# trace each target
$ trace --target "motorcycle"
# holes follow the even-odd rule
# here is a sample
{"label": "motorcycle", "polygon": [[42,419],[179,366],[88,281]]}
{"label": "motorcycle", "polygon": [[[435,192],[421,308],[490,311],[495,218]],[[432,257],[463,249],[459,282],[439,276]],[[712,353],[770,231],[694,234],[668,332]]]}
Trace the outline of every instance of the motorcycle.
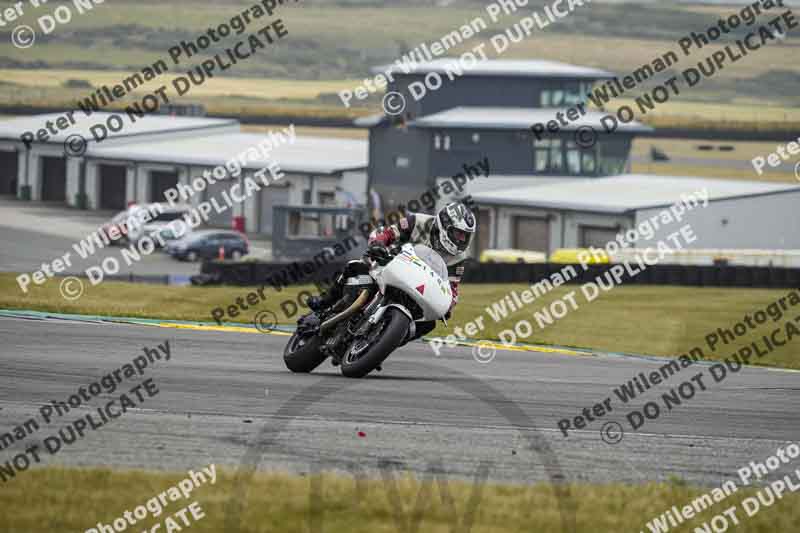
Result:
{"label": "motorcycle", "polygon": [[439,254],[427,246],[406,244],[401,247],[391,247],[382,255],[376,257],[367,252],[364,261],[355,263],[349,270],[354,272],[345,281],[343,297],[329,309],[306,315],[299,320],[297,328],[284,349],[284,362],[290,371],[300,373],[310,373],[329,357],[345,377],[361,378],[374,370],[381,370],[382,363],[393,351],[415,336],[415,322],[438,320],[446,321],[445,317],[450,308],[452,297],[446,264]]}

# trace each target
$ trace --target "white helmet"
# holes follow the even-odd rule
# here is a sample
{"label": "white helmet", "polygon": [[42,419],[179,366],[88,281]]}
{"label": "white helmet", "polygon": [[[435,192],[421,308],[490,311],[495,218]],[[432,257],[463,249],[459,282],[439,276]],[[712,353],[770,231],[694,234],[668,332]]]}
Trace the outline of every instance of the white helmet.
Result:
{"label": "white helmet", "polygon": [[470,244],[472,236],[475,232],[475,217],[469,208],[461,202],[451,202],[441,209],[436,216],[436,224],[438,236],[438,243],[442,249],[451,255],[458,255],[467,250]]}

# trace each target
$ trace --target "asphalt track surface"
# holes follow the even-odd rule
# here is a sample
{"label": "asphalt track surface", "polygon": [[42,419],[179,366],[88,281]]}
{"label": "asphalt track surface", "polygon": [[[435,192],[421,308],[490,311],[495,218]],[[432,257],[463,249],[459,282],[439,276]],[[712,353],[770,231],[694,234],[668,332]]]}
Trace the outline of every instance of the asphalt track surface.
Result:
{"label": "asphalt track surface", "polygon": [[[142,378],[127,379],[110,399],[150,376],[161,392],[129,412],[52,456],[44,453],[41,464],[103,465],[184,471],[213,464],[235,468],[246,462],[262,469],[305,473],[323,470],[357,473],[356,466],[376,475],[384,467],[426,475],[433,472],[470,480],[483,464],[491,480],[518,483],[553,480],[641,483],[677,476],[693,483],[714,486],[734,477],[737,469],[753,460],[763,461],[783,444],[797,441],[800,415],[800,373],[747,368],[633,432],[623,415],[670,388],[663,385],[625,407],[614,397],[614,412],[565,438],[557,428],[558,421],[613,395],[612,389],[640,372],[659,368],[664,361],[633,357],[583,356],[499,350],[490,364],[476,362],[469,347],[446,349],[436,358],[428,345],[417,341],[396,351],[385,364],[383,371],[362,380],[345,379],[327,361],[313,375],[293,375],[285,369],[281,355],[287,336],[192,330],[136,325],[74,322],[67,320],[0,318],[0,434],[37,415],[38,407],[51,400],[62,400],[141,354],[143,347],[170,341],[171,360],[154,362]],[[90,410],[81,407],[0,452],[3,463]],[[620,442],[610,445],[600,437],[603,422],[620,421],[626,433]],[[95,408],[108,402],[97,398],[91,402]]]}

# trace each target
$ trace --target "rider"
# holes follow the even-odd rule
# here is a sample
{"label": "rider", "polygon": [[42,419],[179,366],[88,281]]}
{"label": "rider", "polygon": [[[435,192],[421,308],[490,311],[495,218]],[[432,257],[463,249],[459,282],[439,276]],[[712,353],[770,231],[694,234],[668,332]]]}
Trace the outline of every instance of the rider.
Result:
{"label": "rider", "polygon": [[[475,217],[469,208],[461,202],[451,202],[445,206],[435,215],[416,213],[410,213],[395,224],[388,227],[380,227],[370,234],[368,243],[370,256],[388,256],[387,247],[394,244],[402,245],[408,243],[426,245],[441,255],[448,267],[448,274],[452,292],[452,300],[450,308],[445,318],[449,318],[453,308],[458,300],[458,287],[464,271],[463,263],[467,257],[467,251],[476,227]],[[340,300],[343,294],[344,281],[348,276],[348,270],[354,270],[362,261],[351,261],[343,274],[338,277],[335,282],[323,296],[309,298],[307,303],[312,310],[317,312],[330,306]],[[435,328],[435,321],[417,323],[414,339],[426,334]]]}

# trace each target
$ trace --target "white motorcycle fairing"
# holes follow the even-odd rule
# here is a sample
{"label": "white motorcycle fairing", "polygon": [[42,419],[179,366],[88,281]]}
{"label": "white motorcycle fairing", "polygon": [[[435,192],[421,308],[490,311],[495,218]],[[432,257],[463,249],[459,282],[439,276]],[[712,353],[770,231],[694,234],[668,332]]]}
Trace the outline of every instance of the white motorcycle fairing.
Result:
{"label": "white motorcycle fairing", "polygon": [[[422,317],[416,317],[416,320],[430,321],[442,319],[450,308],[452,297],[446,266],[442,258],[435,252],[427,246],[406,244],[402,248],[400,253],[384,266],[375,267],[371,274],[378,284],[381,293],[385,294],[387,287],[392,287],[401,291],[407,295],[419,306],[423,313]],[[410,312],[406,309],[406,314],[410,316]]]}

